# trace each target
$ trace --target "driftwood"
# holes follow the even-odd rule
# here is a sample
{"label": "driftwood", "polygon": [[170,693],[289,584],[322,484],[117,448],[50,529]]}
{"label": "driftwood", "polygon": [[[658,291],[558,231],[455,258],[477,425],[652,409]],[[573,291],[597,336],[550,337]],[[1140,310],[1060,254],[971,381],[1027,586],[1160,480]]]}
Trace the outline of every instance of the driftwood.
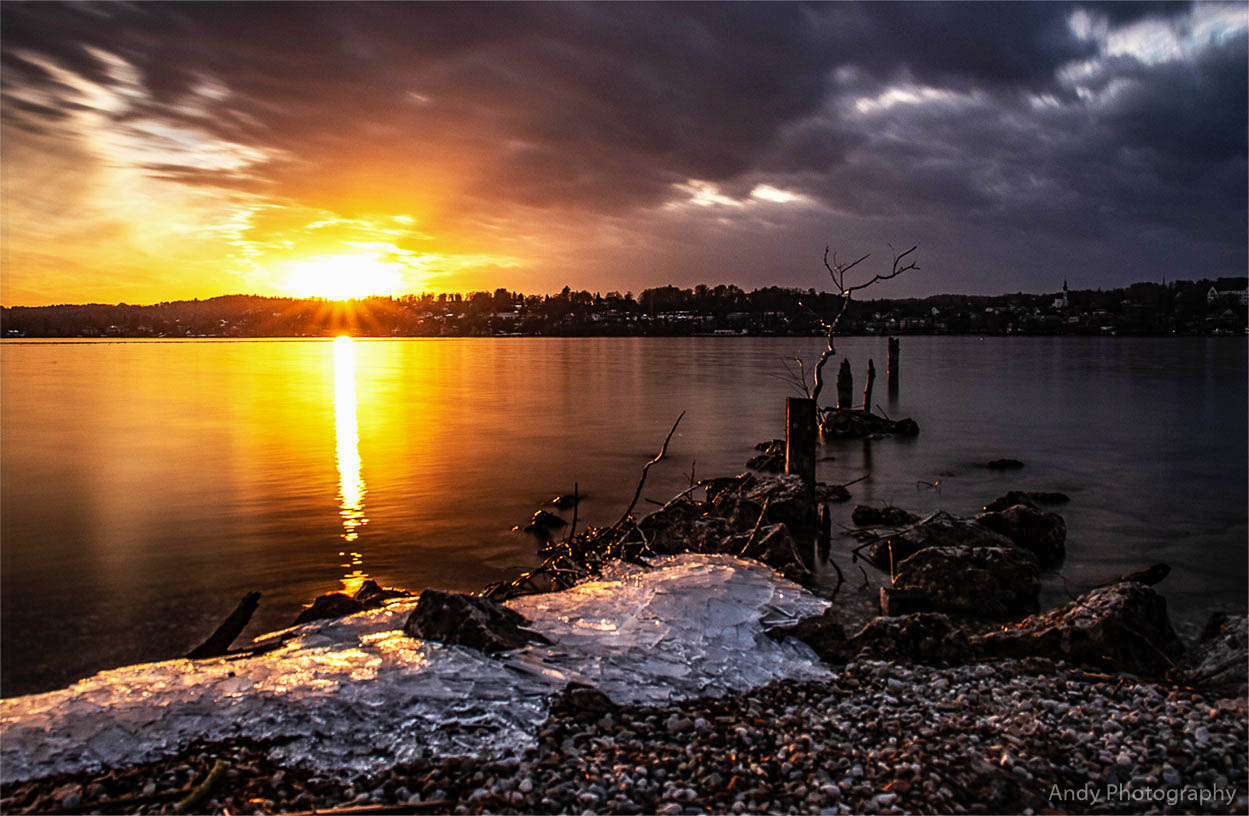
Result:
{"label": "driftwood", "polygon": [[203,659],[226,655],[230,646],[246,626],[257,609],[261,592],[251,592],[245,596],[234,610],[219,626],[207,640],[186,655],[190,659]]}
{"label": "driftwood", "polygon": [[876,373],[873,360],[869,358],[865,380],[864,400],[863,409],[866,412],[870,412],[872,403],[872,394]]}
{"label": "driftwood", "polygon": [[228,767],[227,761],[218,759],[203,781],[197,786],[183,799],[179,803],[179,807],[184,811],[191,811],[207,797],[215,786],[225,774]]}
{"label": "driftwood", "polygon": [[633,511],[641,494],[650,467],[662,460],[665,455],[672,436],[684,415],[686,411],[682,411],[668,433],[657,455],[643,466],[642,473],[632,500],[620,518],[613,527],[618,527],[624,524]]}

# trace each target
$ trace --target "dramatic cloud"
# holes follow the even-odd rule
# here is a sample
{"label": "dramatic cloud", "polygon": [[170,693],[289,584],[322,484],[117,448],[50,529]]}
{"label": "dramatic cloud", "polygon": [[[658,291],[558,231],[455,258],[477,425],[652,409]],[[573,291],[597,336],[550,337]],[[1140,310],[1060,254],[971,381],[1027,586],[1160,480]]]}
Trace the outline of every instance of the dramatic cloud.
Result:
{"label": "dramatic cloud", "polygon": [[670,281],[823,286],[818,259],[827,241],[849,252],[885,252],[886,243],[920,243],[923,272],[892,283],[888,294],[1051,289],[1067,277],[1076,286],[1110,286],[1134,280],[1240,274],[1246,266],[1246,61],[1249,9],[1245,4],[675,4],[173,3],[62,5],[9,2],[3,13],[4,303],[86,300],[148,301],[235,291],[284,292],[302,261],[357,256],[396,266],[409,288],[632,289]]}

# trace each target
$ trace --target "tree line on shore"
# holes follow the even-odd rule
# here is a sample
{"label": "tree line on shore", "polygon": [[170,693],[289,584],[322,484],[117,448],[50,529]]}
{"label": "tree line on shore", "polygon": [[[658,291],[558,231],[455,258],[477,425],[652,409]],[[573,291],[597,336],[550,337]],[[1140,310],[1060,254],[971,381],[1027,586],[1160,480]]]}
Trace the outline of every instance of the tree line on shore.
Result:
{"label": "tree line on shore", "polygon": [[[122,303],[0,308],[0,330],[4,337],[249,337],[353,335],[366,336],[569,336],[742,334],[761,335],[822,335],[821,320],[842,307],[841,297],[834,293],[772,286],[747,292],[734,285],[701,285],[687,289],[668,285],[629,293],[564,290],[552,295],[527,295],[502,289],[491,292],[424,294],[342,301],[235,295],[141,306]],[[954,334],[1175,334],[1244,333],[1246,326],[1245,277],[1164,283],[1138,283],[1119,289],[987,296],[946,294],[920,298],[851,301],[839,328],[841,334],[949,333]]]}

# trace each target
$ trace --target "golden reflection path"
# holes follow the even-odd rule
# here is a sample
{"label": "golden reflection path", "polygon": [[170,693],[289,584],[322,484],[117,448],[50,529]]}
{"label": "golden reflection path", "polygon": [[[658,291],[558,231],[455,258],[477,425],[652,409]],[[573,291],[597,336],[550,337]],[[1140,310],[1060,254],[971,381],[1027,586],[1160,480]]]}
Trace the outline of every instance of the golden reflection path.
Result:
{"label": "golden reflection path", "polygon": [[[350,337],[342,336],[333,341],[334,407],[336,446],[336,459],[339,482],[339,509],[343,530],[341,538],[350,545],[359,539],[359,528],[367,523],[363,502],[366,490],[362,474],[362,463],[359,451],[355,354],[353,342]],[[342,566],[351,570],[342,579],[345,591],[353,594],[369,576],[361,568],[363,557],[360,552],[344,551],[339,554],[349,559]]]}

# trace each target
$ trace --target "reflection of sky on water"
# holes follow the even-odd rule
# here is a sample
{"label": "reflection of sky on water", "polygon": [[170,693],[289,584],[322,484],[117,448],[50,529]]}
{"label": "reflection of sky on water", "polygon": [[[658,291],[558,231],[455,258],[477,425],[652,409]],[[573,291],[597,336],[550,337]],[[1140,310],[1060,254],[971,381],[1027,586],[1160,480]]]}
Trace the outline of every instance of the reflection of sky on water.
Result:
{"label": "reflection of sky on water", "polygon": [[[366,492],[359,449],[359,432],[357,410],[355,351],[351,337],[337,337],[333,343],[334,411],[340,514],[342,521],[342,539],[349,544],[359,539],[359,529],[369,521],[364,514],[363,500]],[[344,551],[339,554],[348,559],[342,566],[351,570],[342,579],[346,591],[353,594],[368,577],[367,573],[360,569],[364,558],[360,552]]]}

